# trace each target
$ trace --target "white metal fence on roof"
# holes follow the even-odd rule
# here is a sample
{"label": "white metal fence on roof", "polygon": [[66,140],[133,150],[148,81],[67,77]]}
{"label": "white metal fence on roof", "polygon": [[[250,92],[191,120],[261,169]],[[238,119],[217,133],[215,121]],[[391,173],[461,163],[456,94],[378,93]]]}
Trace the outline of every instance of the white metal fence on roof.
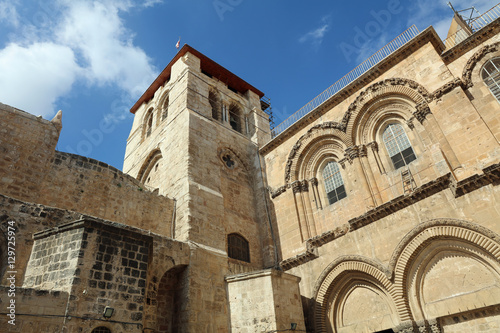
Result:
{"label": "white metal fence on roof", "polygon": [[[470,21],[469,24],[473,34],[495,20],[500,17],[500,3],[499,3],[483,14],[476,18]],[[470,32],[462,28],[461,27],[456,33],[450,36],[443,41],[447,50],[460,43],[470,36]]]}
{"label": "white metal fence on roof", "polygon": [[390,42],[343,77],[337,81],[316,97],[273,129],[271,133],[273,138],[280,134],[300,119],[319,106],[327,100],[363,74],[395,51],[407,43],[420,33],[415,25],[413,25]]}

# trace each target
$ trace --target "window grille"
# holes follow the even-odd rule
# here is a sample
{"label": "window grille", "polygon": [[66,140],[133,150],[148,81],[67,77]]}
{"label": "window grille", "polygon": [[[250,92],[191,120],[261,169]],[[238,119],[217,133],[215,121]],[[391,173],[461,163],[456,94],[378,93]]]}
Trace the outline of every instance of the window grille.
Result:
{"label": "window grille", "polygon": [[325,189],[328,197],[329,204],[332,204],[346,197],[346,193],[344,183],[339,168],[338,163],[334,162],[329,162],[323,170],[323,177],[325,185]]}
{"label": "window grille", "polygon": [[416,157],[406,134],[401,124],[389,124],[383,133],[383,140],[385,145],[393,164],[395,169],[398,169],[408,164],[414,160],[416,160]]}
{"label": "window grille", "polygon": [[496,99],[500,102],[500,58],[495,58],[488,61],[484,66],[481,74],[483,80],[488,87],[490,91]]}
{"label": "window grille", "polygon": [[250,262],[249,245],[248,241],[240,235],[236,234],[229,234],[228,237],[228,256],[231,258],[247,262]]}
{"label": "window grille", "polygon": [[111,333],[111,330],[106,327],[102,326],[96,328],[91,332],[94,333]]}

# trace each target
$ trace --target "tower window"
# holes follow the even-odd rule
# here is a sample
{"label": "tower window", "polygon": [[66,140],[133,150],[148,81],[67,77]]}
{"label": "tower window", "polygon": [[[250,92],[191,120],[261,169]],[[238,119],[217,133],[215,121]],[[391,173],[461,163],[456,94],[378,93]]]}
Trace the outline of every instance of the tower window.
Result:
{"label": "tower window", "polygon": [[488,87],[490,91],[496,99],[500,102],[500,58],[495,58],[486,62],[482,70],[481,75],[483,80]]}
{"label": "tower window", "polygon": [[209,102],[211,107],[212,117],[213,119],[217,120],[221,120],[221,104],[219,99],[214,91],[210,91],[209,94]]}
{"label": "tower window", "polygon": [[401,124],[394,123],[387,126],[383,133],[383,140],[385,145],[393,164],[395,169],[398,169],[408,164],[414,160],[416,160],[416,157],[406,134]]}
{"label": "tower window", "polygon": [[232,129],[241,133],[242,129],[241,124],[241,112],[239,107],[234,104],[232,104],[229,109],[229,123]]}
{"label": "tower window", "polygon": [[240,235],[236,234],[229,234],[228,237],[228,256],[231,258],[247,262],[250,262],[249,245],[248,241]]}
{"label": "tower window", "polygon": [[147,115],[146,114],[145,132],[145,137],[149,137],[150,136],[152,132],[153,122],[153,108],[151,108],[150,110],[149,108]]}
{"label": "tower window", "polygon": [[161,120],[165,120],[166,119],[168,115],[169,99],[168,93],[167,91],[167,96],[164,103],[163,104],[162,109],[162,113]]}
{"label": "tower window", "polygon": [[344,183],[339,168],[338,163],[334,162],[329,162],[323,170],[323,176],[324,182],[329,204],[332,204],[346,197],[346,193]]}

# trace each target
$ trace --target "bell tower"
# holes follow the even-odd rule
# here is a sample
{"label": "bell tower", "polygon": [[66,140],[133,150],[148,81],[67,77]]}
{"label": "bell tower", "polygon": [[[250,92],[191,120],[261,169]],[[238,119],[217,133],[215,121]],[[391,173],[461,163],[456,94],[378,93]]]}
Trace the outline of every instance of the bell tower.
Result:
{"label": "bell tower", "polygon": [[270,235],[270,217],[267,211],[265,182],[258,149],[270,139],[269,117],[261,108],[262,92],[188,45],[184,46],[131,109],[135,116],[131,132],[128,138],[123,170],[139,180],[149,189],[157,189],[160,194],[176,199],[175,225],[169,237],[182,241],[189,241],[204,245],[247,264],[255,269],[274,265],[273,247]]}

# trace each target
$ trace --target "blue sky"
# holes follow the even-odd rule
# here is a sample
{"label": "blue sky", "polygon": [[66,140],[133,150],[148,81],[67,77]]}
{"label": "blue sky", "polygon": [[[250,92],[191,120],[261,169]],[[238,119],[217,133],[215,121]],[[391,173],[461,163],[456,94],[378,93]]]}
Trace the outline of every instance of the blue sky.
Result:
{"label": "blue sky", "polygon": [[[296,111],[372,54],[413,24],[421,31],[432,24],[441,37],[445,38],[453,13],[443,0],[326,1],[196,0],[104,0],[94,1],[72,0],[0,0],[0,101],[50,120],[58,110],[63,110],[63,128],[57,149],[92,157],[122,169],[125,146],[133,118],[128,110],[177,52],[175,45],[180,35],[182,44],[187,43],[261,90],[271,99],[277,123]],[[474,0],[454,0],[455,9],[463,9],[474,5],[481,13],[495,5],[496,1]]]}

